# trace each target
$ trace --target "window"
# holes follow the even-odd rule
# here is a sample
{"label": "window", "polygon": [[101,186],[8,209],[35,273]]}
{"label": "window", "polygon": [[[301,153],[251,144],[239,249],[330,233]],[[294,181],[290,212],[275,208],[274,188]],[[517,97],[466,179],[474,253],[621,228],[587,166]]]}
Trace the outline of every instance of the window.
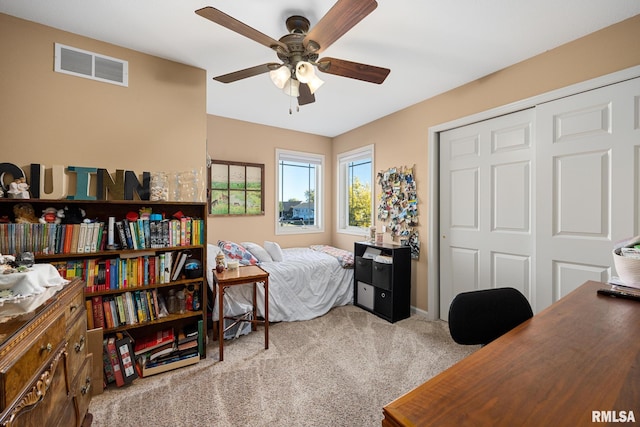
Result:
{"label": "window", "polygon": [[276,234],[306,233],[323,231],[322,214],[323,210],[322,189],[324,161],[323,155],[305,153],[276,149],[276,158],[278,166],[276,176],[277,183],[276,230]]}
{"label": "window", "polygon": [[338,232],[360,235],[364,234],[368,235],[368,229],[373,223],[374,206],[373,201],[373,186],[374,178],[373,169],[374,145],[364,147],[338,155]]}
{"label": "window", "polygon": [[209,176],[209,214],[214,215],[264,215],[264,199],[263,195],[264,165],[260,164],[211,160],[208,168]]}

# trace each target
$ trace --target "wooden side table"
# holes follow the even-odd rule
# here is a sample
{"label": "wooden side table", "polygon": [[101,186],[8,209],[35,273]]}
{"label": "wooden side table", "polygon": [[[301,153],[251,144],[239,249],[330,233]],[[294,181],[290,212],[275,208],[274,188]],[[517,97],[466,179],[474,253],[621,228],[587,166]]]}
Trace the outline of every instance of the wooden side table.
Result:
{"label": "wooden side table", "polygon": [[[250,266],[242,266],[236,269],[232,270],[227,269],[220,273],[213,269],[213,274],[218,287],[218,306],[219,312],[218,321],[219,361],[223,361],[224,331],[224,319],[230,319],[236,322],[248,322],[252,323],[252,330],[257,330],[257,324],[264,324],[265,338],[265,349],[269,348],[268,332],[269,324],[268,310],[269,304],[269,294],[268,287],[269,273],[257,266],[252,265]],[[251,320],[241,317],[224,316],[223,305],[224,292],[227,287],[245,284],[253,284],[253,317]],[[257,283],[261,282],[264,284],[265,293],[264,300],[265,307],[264,312],[264,320],[258,320],[257,315]],[[229,328],[236,324],[234,322]]]}

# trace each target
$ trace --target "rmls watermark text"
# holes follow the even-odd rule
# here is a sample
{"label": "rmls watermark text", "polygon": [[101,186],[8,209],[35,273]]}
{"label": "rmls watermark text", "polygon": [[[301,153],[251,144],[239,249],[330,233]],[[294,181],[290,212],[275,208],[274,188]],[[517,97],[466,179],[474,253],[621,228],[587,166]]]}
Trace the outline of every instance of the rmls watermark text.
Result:
{"label": "rmls watermark text", "polygon": [[627,411],[592,411],[592,415],[591,417],[592,423],[635,423],[636,419],[633,410]]}

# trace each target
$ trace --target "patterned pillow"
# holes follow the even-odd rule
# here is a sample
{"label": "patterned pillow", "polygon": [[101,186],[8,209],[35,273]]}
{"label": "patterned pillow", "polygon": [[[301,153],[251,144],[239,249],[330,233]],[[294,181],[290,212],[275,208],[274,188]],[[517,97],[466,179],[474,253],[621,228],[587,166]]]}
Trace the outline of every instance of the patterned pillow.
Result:
{"label": "patterned pillow", "polygon": [[327,245],[311,245],[310,248],[316,251],[323,252],[336,258],[340,264],[344,268],[353,268],[354,260],[354,256],[353,252],[352,252]]}
{"label": "patterned pillow", "polygon": [[229,259],[238,260],[241,265],[254,265],[258,263],[257,258],[252,255],[248,250],[241,245],[230,241],[219,240],[218,245],[225,255],[226,258]]}

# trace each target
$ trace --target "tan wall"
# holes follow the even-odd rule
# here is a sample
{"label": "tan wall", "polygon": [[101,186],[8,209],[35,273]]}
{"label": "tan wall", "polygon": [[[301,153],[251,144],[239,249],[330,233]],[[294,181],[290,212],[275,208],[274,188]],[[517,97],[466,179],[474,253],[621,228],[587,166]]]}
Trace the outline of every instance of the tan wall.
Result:
{"label": "tan wall", "polygon": [[[333,139],[206,115],[206,75],[205,71],[0,14],[0,135],[0,161],[24,167],[31,163],[101,167],[111,170],[128,169],[138,172],[159,170],[172,171],[205,167],[205,152],[215,159],[265,164],[265,215],[257,217],[210,217],[208,239],[213,244],[219,239],[263,241],[276,239],[284,247],[303,246],[314,243],[328,243],[348,249],[362,236],[345,235],[334,232],[335,155],[364,145],[375,144],[375,167],[377,171],[396,166],[414,165],[421,211],[419,234],[423,244],[420,259],[413,263],[412,282],[412,305],[427,310],[427,226],[429,213],[428,198],[428,131],[429,127],[592,78],[640,64],[640,15],[495,73],[344,134]],[[275,236],[275,151],[276,147],[325,154],[327,162],[325,224],[325,233],[295,236]],[[126,88],[52,72],[54,41],[60,43],[129,61],[130,85]]]}
{"label": "tan wall", "polygon": [[[214,244],[219,240],[231,240],[236,242],[251,241],[262,245],[265,240],[276,241],[284,248],[306,246],[313,244],[331,244],[331,232],[333,228],[332,191],[333,162],[331,140],[330,138],[255,124],[209,115],[208,120],[208,152],[212,159],[265,164],[265,216],[210,216],[208,222],[208,241]],[[324,215],[326,219],[323,233],[292,235],[275,235],[275,222],[277,214],[275,202],[276,196],[276,148],[325,155],[325,180],[323,186],[329,191],[325,193],[326,201]]]}
{"label": "tan wall", "polygon": [[[427,310],[427,227],[430,210],[428,203],[428,128],[443,123],[540,94],[569,85],[634,66],[640,65],[640,15],[582,38],[433,98],[334,138],[333,149],[336,154],[370,143],[375,143],[375,167],[377,171],[384,170],[390,167],[415,164],[415,177],[418,190],[420,217],[420,226],[418,230],[422,243],[420,259],[412,263],[412,305],[422,310]],[[333,244],[342,247],[350,247],[355,237],[333,233]],[[379,197],[380,189],[378,185],[375,198]]]}
{"label": "tan wall", "polygon": [[[117,169],[131,170],[139,174],[145,171],[177,171],[190,169],[204,170],[206,163],[206,72],[202,70],[5,15],[0,13],[0,156],[0,162],[12,163],[24,168],[31,164],[100,167],[113,172]],[[128,61],[129,65],[129,87],[124,87],[54,72],[54,46],[55,42]]]}

